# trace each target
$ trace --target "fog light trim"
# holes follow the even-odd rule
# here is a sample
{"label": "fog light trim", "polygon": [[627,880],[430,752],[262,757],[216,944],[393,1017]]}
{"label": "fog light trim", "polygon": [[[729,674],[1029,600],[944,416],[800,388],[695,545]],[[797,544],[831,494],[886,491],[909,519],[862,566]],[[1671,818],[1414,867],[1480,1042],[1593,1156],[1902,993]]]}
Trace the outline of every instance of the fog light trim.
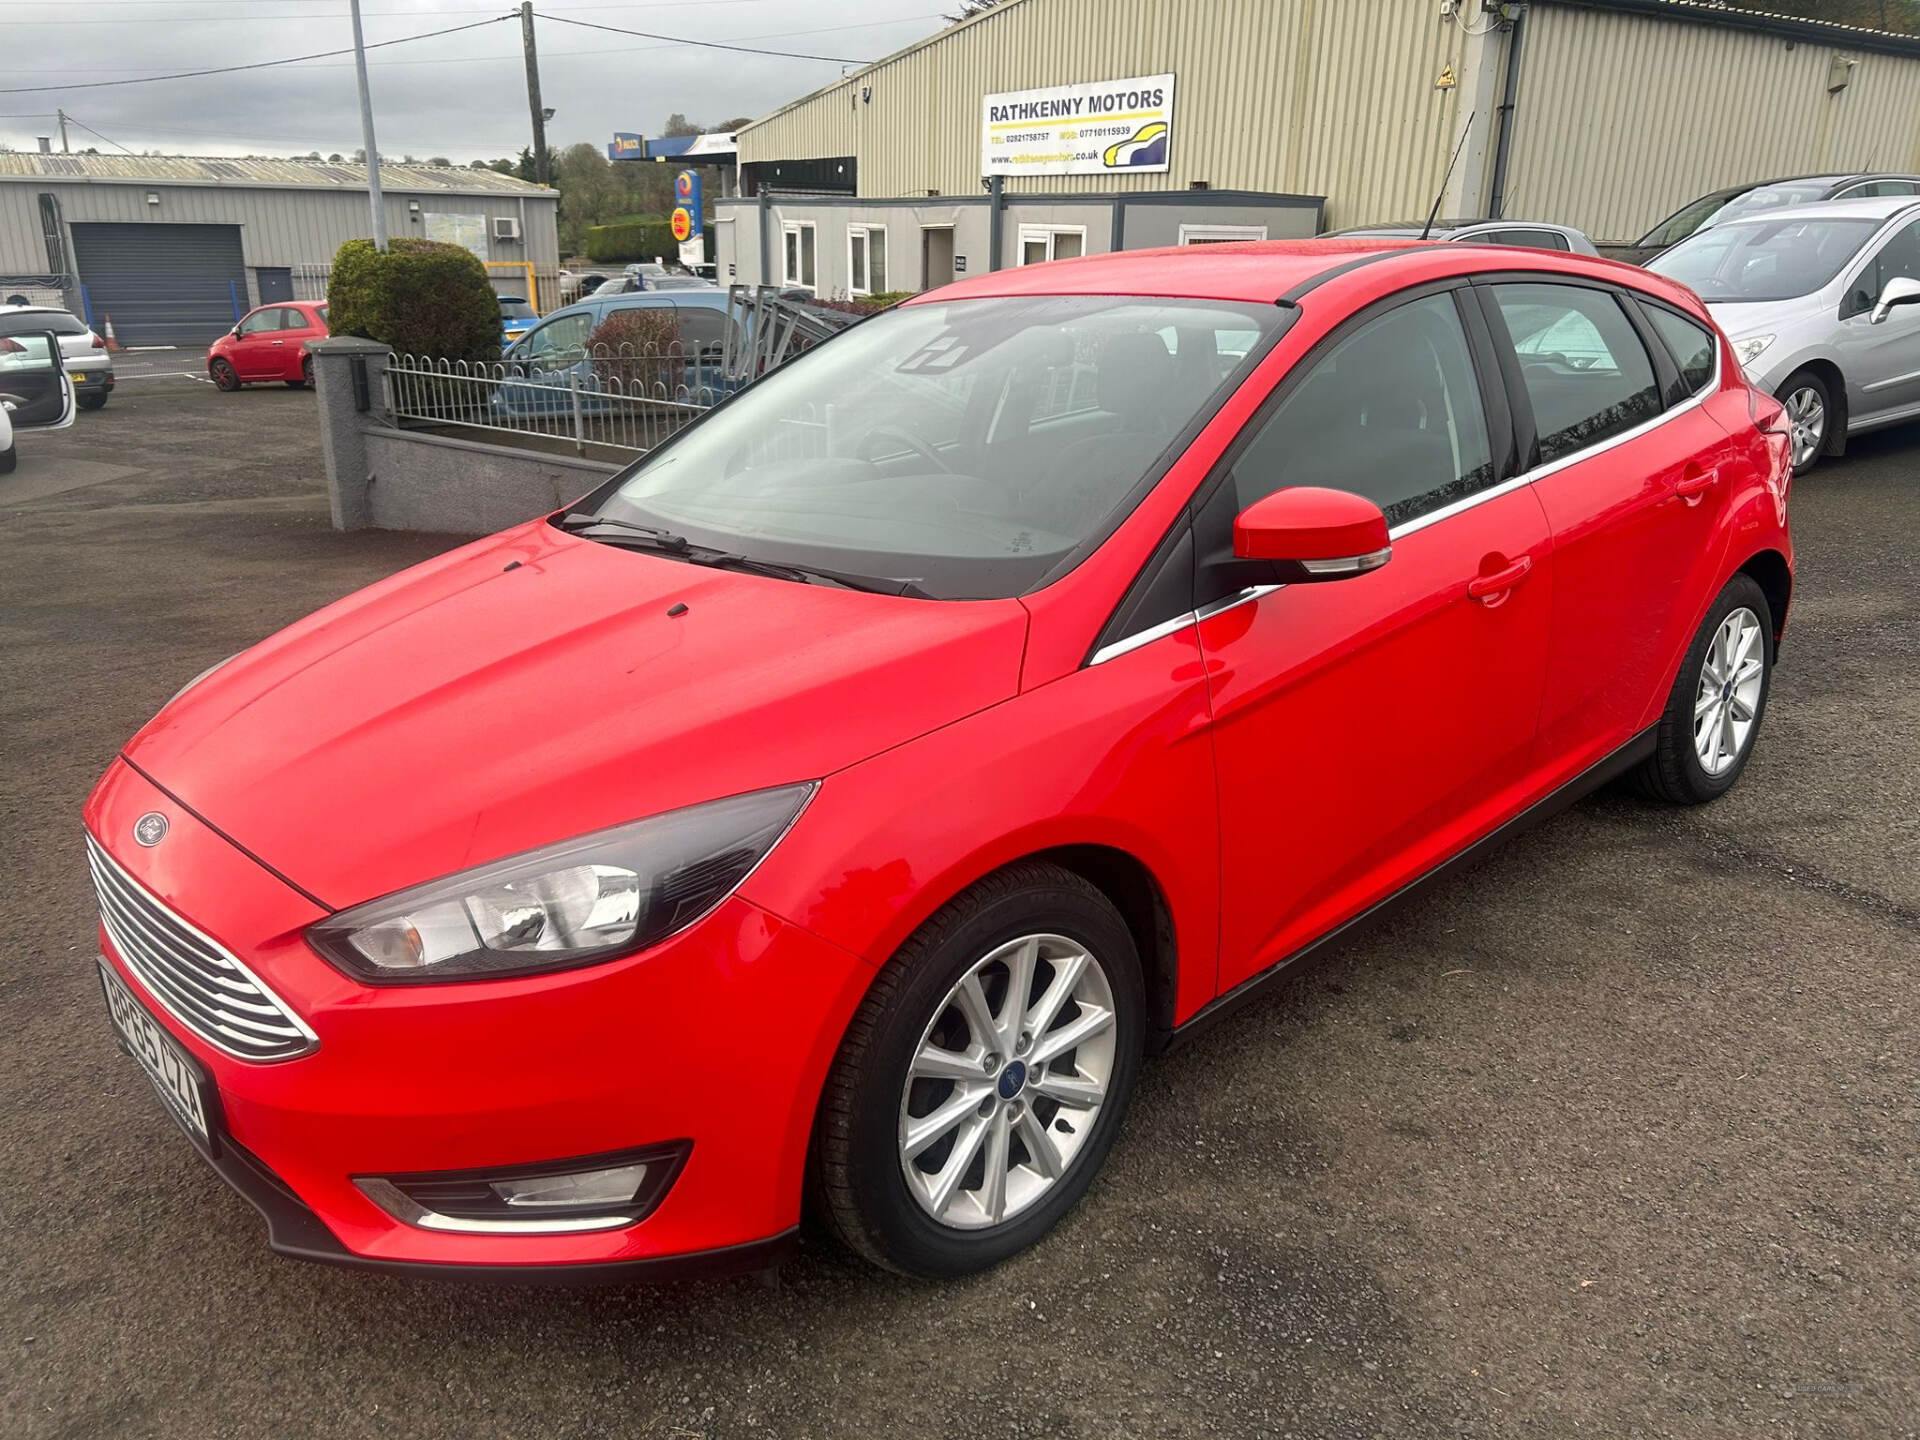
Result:
{"label": "fog light trim", "polygon": [[386,1213],[409,1226],[432,1231],[482,1235],[561,1235],[610,1230],[636,1225],[655,1209],[676,1178],[692,1146],[682,1141],[646,1149],[483,1169],[353,1177],[355,1186]]}

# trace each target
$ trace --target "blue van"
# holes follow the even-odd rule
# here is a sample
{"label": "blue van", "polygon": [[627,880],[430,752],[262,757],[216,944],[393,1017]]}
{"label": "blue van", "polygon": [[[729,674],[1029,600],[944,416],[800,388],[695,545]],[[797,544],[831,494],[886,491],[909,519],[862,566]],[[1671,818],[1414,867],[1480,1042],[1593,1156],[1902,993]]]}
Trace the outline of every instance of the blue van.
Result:
{"label": "blue van", "polygon": [[677,318],[680,343],[689,357],[682,382],[687,388],[712,391],[715,399],[735,387],[725,384],[722,363],[731,332],[737,354],[746,338],[729,312],[728,292],[717,288],[593,295],[552,312],[503,351],[506,378],[497,388],[492,401],[496,408],[517,415],[546,414],[568,409],[577,388],[583,409],[600,410],[617,403],[608,393],[587,352],[591,335],[609,315],[636,310],[672,310]]}

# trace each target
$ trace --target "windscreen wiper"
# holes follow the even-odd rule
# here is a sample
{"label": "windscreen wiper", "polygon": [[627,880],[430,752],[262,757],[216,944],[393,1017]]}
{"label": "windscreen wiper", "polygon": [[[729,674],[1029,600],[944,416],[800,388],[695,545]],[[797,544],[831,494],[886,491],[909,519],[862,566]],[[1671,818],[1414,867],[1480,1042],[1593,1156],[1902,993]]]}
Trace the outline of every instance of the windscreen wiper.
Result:
{"label": "windscreen wiper", "polygon": [[558,522],[559,527],[571,533],[578,533],[601,527],[608,527],[649,538],[660,549],[675,553],[684,553],[691,549],[690,542],[685,537],[661,528],[648,526],[618,518],[570,512]]}
{"label": "windscreen wiper", "polygon": [[766,561],[735,553],[693,549],[686,554],[691,563],[794,580],[822,580],[840,587],[865,592],[923,599],[935,599],[914,580],[888,577],[874,577],[789,562]]}

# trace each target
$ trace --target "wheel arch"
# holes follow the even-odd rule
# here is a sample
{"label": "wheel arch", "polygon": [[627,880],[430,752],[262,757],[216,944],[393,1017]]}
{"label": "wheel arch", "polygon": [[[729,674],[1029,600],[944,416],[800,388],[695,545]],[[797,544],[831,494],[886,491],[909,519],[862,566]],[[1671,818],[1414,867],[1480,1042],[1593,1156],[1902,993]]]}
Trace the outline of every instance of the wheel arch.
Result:
{"label": "wheel arch", "polygon": [[1814,372],[1827,386],[1829,403],[1832,409],[1822,452],[1825,456],[1836,457],[1844,455],[1850,409],[1845,378],[1838,364],[1825,354],[1815,354],[1799,358],[1774,392],[1776,399],[1794,377],[1803,371]]}
{"label": "wheel arch", "polygon": [[1737,573],[1748,575],[1759,584],[1770,608],[1776,646],[1783,635],[1793,584],[1791,568],[1785,556],[1777,549],[1766,549],[1753,554],[1739,567]]}
{"label": "wheel arch", "polygon": [[1129,852],[1107,844],[1069,844],[1035,852],[1022,859],[1053,863],[1082,877],[1099,889],[1120,914],[1134,940],[1145,982],[1147,1006],[1147,1048],[1150,1054],[1163,1048],[1175,1025],[1179,957],[1172,909],[1160,882],[1145,862]]}

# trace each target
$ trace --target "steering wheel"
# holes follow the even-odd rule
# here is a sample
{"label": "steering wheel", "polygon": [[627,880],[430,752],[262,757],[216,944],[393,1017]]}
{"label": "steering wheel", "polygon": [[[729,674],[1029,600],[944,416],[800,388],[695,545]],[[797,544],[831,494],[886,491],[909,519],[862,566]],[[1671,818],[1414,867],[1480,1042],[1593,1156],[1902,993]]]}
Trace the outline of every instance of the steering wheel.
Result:
{"label": "steering wheel", "polygon": [[867,459],[869,464],[875,463],[868,453],[875,438],[884,437],[898,442],[941,473],[954,474],[953,469],[930,447],[915,437],[901,430],[882,426],[867,431],[860,444],[860,458]]}

